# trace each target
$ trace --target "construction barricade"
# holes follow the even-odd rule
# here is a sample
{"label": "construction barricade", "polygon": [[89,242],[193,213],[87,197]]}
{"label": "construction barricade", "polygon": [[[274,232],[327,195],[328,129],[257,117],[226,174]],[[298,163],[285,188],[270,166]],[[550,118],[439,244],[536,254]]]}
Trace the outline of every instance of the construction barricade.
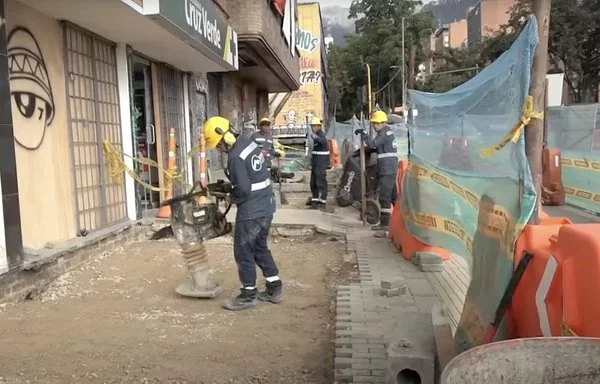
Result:
{"label": "construction barricade", "polygon": [[509,325],[509,337],[516,338],[562,336],[577,336],[600,337],[600,306],[598,306],[598,296],[600,289],[600,224],[572,224],[567,218],[554,218],[542,217],[539,225],[529,225],[525,227],[517,243],[515,251],[515,265],[517,265],[525,251],[534,254],[514,294],[511,307],[506,314]]}
{"label": "construction barricade", "polygon": [[[389,226],[389,237],[399,250],[401,250],[404,258],[410,262],[417,252],[427,252],[436,255],[446,261],[450,256],[450,252],[442,248],[426,244],[422,242],[415,237],[407,230],[402,213],[402,209],[393,209]],[[402,180],[408,168],[408,160],[401,160],[399,163],[397,177],[397,193],[398,191],[397,201],[393,204],[399,208],[402,201]]]}

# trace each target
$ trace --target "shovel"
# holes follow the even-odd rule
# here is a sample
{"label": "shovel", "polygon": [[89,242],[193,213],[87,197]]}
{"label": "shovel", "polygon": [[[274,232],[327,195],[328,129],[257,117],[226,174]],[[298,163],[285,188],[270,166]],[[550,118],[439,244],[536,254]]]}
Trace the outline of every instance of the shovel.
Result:
{"label": "shovel", "polygon": [[280,203],[283,205],[288,205],[289,203],[282,189],[282,185],[281,178],[282,180],[281,174],[282,170],[280,160],[280,158],[277,158],[278,172],[277,176],[278,180],[280,197]]}

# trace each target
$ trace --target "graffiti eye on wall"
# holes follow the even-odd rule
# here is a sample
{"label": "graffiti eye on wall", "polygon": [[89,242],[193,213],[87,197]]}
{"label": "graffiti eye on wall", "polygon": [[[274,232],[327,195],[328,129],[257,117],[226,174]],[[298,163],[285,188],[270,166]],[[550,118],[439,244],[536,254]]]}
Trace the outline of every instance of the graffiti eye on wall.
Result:
{"label": "graffiti eye on wall", "polygon": [[46,122],[51,116],[52,110],[49,104],[31,93],[25,92],[13,92],[12,94],[16,105],[19,111],[27,120],[32,118]]}
{"label": "graffiti eye on wall", "polygon": [[21,27],[15,27],[8,36],[8,50],[9,76],[13,106],[19,113],[13,114],[14,124],[15,140],[21,147],[34,151],[40,147],[45,136],[46,128],[51,125],[55,114],[55,105],[47,67],[39,45],[32,33],[28,29]]}

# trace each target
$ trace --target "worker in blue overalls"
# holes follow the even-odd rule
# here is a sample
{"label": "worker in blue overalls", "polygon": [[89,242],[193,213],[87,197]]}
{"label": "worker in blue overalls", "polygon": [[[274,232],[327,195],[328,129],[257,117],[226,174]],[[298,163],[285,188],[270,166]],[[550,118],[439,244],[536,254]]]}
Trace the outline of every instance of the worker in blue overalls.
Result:
{"label": "worker in blue overalls", "polygon": [[[237,206],[234,235],[234,256],[237,264],[241,288],[240,294],[226,301],[225,308],[235,311],[258,307],[258,300],[279,303],[283,300],[282,285],[277,266],[267,244],[267,240],[276,206],[269,172],[267,168],[267,161],[262,149],[253,141],[243,137],[233,130],[229,120],[216,116],[208,119],[204,124],[203,131],[207,149],[215,149],[228,154],[227,176],[231,180],[233,201]],[[256,285],[256,268],[257,264],[266,279],[266,289],[258,293]]]}
{"label": "worker in blue overalls", "polygon": [[387,123],[388,119],[386,113],[380,110],[376,110],[372,115],[370,120],[374,130],[377,134],[375,138],[371,137],[366,130],[360,129],[356,130],[354,134],[360,134],[366,146],[377,153],[377,169],[378,191],[378,197],[380,205],[380,220],[379,224],[371,228],[376,231],[387,231],[391,215],[392,205],[395,201],[397,194],[396,180],[398,167],[398,162],[397,147],[394,135]]}

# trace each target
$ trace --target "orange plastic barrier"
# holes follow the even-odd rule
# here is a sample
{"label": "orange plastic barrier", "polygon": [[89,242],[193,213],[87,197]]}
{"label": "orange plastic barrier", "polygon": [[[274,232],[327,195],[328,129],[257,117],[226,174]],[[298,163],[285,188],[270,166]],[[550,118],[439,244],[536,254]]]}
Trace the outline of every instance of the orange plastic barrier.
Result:
{"label": "orange plastic barrier", "polygon": [[[168,157],[168,171],[171,172],[175,171],[176,165],[175,153],[176,151],[176,146],[175,129],[170,127],[169,135],[168,150],[169,148]],[[157,213],[156,217],[165,219],[170,218],[171,210],[169,205],[165,205],[160,207]],[[173,184],[172,180],[167,180],[167,188],[168,190],[165,197],[165,200],[171,199],[173,196]]]}
{"label": "orange plastic barrier", "polygon": [[[443,248],[428,245],[417,239],[409,233],[403,219],[401,209],[393,209],[390,220],[389,231],[389,237],[398,249],[402,251],[403,257],[407,260],[411,260],[416,252],[429,252],[437,255],[445,261],[450,257],[451,253]],[[408,160],[401,160],[398,167],[397,182],[398,199],[394,207],[400,207],[400,201],[402,194],[402,180],[408,167]]]}
{"label": "orange plastic barrier", "polygon": [[565,217],[554,218],[542,217],[540,225],[526,226],[517,242],[514,265],[517,265],[525,249],[534,255],[515,292],[507,317],[509,324],[509,335],[513,338],[561,336],[574,335],[592,337],[600,337],[600,307],[598,301],[600,286],[600,224],[573,224]]}
{"label": "orange plastic barrier", "polygon": [[339,152],[337,143],[336,139],[330,139],[332,138],[328,139],[328,145],[330,153],[330,166],[333,167],[337,167],[341,165],[340,153]]}
{"label": "orange plastic barrier", "polygon": [[542,201],[544,205],[559,206],[565,204],[565,193],[562,178],[561,153],[558,148],[544,148],[542,152],[542,178],[543,182]]}
{"label": "orange plastic barrier", "polygon": [[553,254],[552,244],[557,241],[557,235],[563,223],[555,224],[552,219],[541,219],[540,225],[526,225],[517,241],[515,249],[514,266],[518,265],[525,250],[534,256],[527,267],[515,291],[510,308],[507,310],[506,317],[509,322],[509,334],[510,338],[525,337],[536,337],[556,335],[560,334],[562,308],[562,279],[555,279],[562,274],[562,266],[558,265],[557,255]]}
{"label": "orange plastic barrier", "polygon": [[567,335],[571,333],[578,336],[600,337],[600,307],[599,303],[600,285],[600,237],[600,224],[579,224],[577,225],[563,226],[559,232],[557,245],[558,251],[565,259],[563,267],[563,306],[564,312],[563,319]]}

